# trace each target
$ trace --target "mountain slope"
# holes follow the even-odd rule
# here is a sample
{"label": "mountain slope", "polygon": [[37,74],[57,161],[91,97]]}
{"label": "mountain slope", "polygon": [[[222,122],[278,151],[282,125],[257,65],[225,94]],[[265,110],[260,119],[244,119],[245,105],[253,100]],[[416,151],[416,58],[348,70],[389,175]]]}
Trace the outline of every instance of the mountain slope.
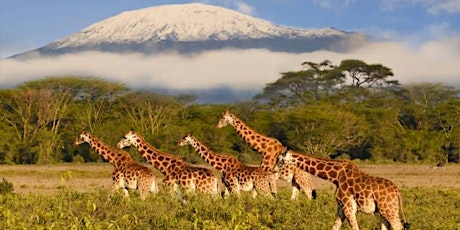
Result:
{"label": "mountain slope", "polygon": [[[173,51],[181,53],[189,53],[226,48],[243,49],[266,49],[274,51],[297,53],[324,49],[342,52],[358,47],[367,42],[367,37],[362,34],[339,31],[332,28],[318,29],[299,29],[275,25],[267,21],[251,17],[229,9],[197,3],[189,4],[167,5],[125,12],[89,26],[78,32],[60,40],[51,43],[33,52],[46,55],[59,54],[90,50],[95,50],[109,52],[139,52],[147,54],[153,54],[166,51]],[[34,56],[25,54],[18,56]]]}

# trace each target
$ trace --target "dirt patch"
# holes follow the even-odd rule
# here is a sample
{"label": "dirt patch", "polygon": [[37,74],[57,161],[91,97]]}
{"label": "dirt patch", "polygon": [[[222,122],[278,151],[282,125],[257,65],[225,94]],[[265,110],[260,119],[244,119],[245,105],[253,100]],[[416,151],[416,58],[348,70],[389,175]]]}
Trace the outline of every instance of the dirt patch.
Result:
{"label": "dirt patch", "polygon": [[[34,193],[53,194],[59,191],[65,187],[79,191],[86,191],[96,189],[110,189],[111,185],[112,166],[107,163],[102,163],[98,164],[68,164],[46,165],[19,165],[15,166],[5,165],[0,165],[0,178],[4,178],[8,181],[13,183],[15,192],[18,193]],[[439,168],[426,165],[417,165],[396,164],[392,165],[358,165],[362,170],[372,175],[386,178],[393,181],[402,188],[419,187],[425,188],[427,187],[460,188],[460,165],[449,165]],[[313,176],[313,186],[317,189],[334,189],[334,184]],[[290,184],[280,180],[278,182],[280,187],[285,187]],[[161,174],[156,171],[160,183],[162,178]]]}

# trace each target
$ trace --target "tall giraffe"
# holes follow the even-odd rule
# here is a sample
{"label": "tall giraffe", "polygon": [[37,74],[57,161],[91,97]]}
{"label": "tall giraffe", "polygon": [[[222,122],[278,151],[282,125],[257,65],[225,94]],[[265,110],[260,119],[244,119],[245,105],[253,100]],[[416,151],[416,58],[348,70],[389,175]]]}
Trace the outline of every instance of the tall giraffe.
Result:
{"label": "tall giraffe", "polygon": [[[347,219],[353,230],[358,230],[359,228],[356,217],[356,212],[361,211],[365,213],[371,214],[379,212],[382,219],[382,224],[381,229],[389,229],[391,227],[396,230],[408,229],[409,225],[405,219],[402,203],[402,195],[400,190],[394,183],[387,179],[371,176],[363,172],[354,164],[350,161],[346,160],[331,160],[314,157],[289,150],[285,153],[281,154],[278,158],[279,167],[285,164],[294,164],[301,169],[321,178],[329,181],[336,185],[335,198],[338,204],[338,210],[336,219],[332,228],[334,230],[339,230],[344,220]],[[399,215],[400,207],[403,221],[402,225]]]}
{"label": "tall giraffe", "polygon": [[278,169],[276,166],[277,157],[282,153],[286,151],[287,149],[280,141],[274,138],[268,137],[265,136],[252,129],[236,116],[227,110],[222,113],[222,117],[217,124],[217,128],[221,128],[230,124],[242,138],[254,149],[262,155],[262,161],[260,167],[266,171],[271,172],[278,172],[281,179],[285,180],[291,183],[292,191],[291,199],[296,199],[300,188],[301,188],[310,199],[315,199],[316,195],[316,191],[312,189],[311,175],[303,170],[298,170],[296,166],[287,164],[285,164],[282,168]]}
{"label": "tall giraffe", "polygon": [[125,135],[117,144],[117,148],[122,148],[133,145],[133,146],[137,147],[137,151],[143,156],[146,161],[152,165],[164,175],[163,183],[164,187],[173,184],[176,195],[180,196],[180,189],[182,188],[189,192],[193,192],[196,190],[202,193],[209,194],[218,194],[218,181],[216,176],[210,169],[194,166],[189,164],[179,157],[171,154],[160,151],[147,142],[141,135],[130,129]]}
{"label": "tall giraffe", "polygon": [[114,166],[112,189],[112,193],[119,188],[122,188],[125,196],[128,196],[128,188],[133,189],[138,189],[141,199],[145,200],[149,192],[157,193],[158,189],[156,177],[153,171],[147,167],[137,162],[125,151],[113,148],[108,145],[92,134],[86,131],[82,131],[77,137],[74,145],[79,145],[87,142],[95,151]]}
{"label": "tall giraffe", "polygon": [[260,193],[266,196],[272,195],[276,196],[276,177],[270,173],[265,171],[259,167],[249,166],[241,163],[236,157],[228,155],[218,154],[201,143],[198,139],[191,135],[186,135],[179,141],[178,146],[191,145],[204,160],[217,170],[223,174],[222,179],[226,187],[226,191],[230,190],[234,194],[240,195],[240,191],[253,191],[253,199]]}

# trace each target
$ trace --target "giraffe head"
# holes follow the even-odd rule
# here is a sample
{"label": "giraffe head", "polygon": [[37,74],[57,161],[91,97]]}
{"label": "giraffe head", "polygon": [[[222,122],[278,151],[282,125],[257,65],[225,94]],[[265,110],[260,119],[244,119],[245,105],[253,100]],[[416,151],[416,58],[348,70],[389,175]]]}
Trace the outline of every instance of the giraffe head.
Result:
{"label": "giraffe head", "polygon": [[82,131],[77,137],[74,143],[75,146],[85,143],[90,143],[91,140],[90,133],[86,131]]}
{"label": "giraffe head", "polygon": [[191,134],[187,135],[182,138],[181,139],[178,143],[177,146],[194,145],[195,141],[195,140]]}
{"label": "giraffe head", "polygon": [[123,149],[124,148],[132,145],[137,147],[138,142],[138,138],[139,139],[137,135],[133,129],[131,129],[131,130],[127,132],[117,144],[117,148]]}
{"label": "giraffe head", "polygon": [[282,168],[285,164],[294,164],[294,156],[293,158],[291,150],[288,150],[278,156],[277,161],[277,166],[278,168]]}
{"label": "giraffe head", "polygon": [[217,125],[217,128],[221,128],[228,125],[233,125],[234,123],[234,116],[230,113],[228,109],[227,109],[222,113],[222,117],[219,121]]}

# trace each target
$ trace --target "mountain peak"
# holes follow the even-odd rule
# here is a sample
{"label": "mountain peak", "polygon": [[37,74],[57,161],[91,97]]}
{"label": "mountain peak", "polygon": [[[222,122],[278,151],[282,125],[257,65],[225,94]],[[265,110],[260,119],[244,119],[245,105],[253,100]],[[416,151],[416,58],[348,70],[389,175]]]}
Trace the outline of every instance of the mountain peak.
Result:
{"label": "mountain peak", "polygon": [[283,37],[288,37],[293,38],[307,36],[342,35],[343,32],[330,28],[319,30],[315,30],[297,29],[275,25],[265,20],[259,19],[231,10],[225,8],[197,3],[184,4],[165,5],[124,12],[112,17],[89,26],[77,33],[56,42],[54,48],[78,46],[90,44],[94,45],[104,43],[159,42],[166,41],[187,42],[208,40],[257,39]]}
{"label": "mountain peak", "polygon": [[226,8],[198,3],[190,3],[187,4],[164,5],[123,12],[114,16],[93,24],[76,33],[35,50],[13,56],[12,58],[27,59],[42,55],[56,55],[86,51],[99,51],[117,53],[137,52],[150,55],[165,52],[175,52],[183,54],[189,54],[222,49],[264,49],[278,52],[299,53],[320,50],[327,50],[342,52],[360,47],[368,41],[367,36],[357,33],[340,31],[333,28],[313,29],[301,29],[277,25],[266,20],[260,19]]}

